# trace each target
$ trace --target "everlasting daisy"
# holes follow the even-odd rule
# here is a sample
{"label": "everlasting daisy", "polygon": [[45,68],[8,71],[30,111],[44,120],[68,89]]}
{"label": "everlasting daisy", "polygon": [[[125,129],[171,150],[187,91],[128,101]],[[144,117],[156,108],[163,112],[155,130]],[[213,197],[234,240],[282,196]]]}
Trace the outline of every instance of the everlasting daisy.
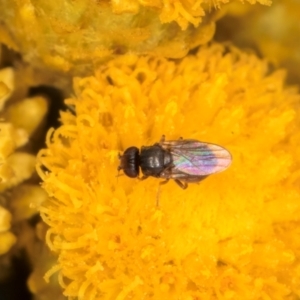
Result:
{"label": "everlasting daisy", "polygon": [[[271,72],[266,62],[251,54],[218,44],[212,44],[180,60],[169,60],[157,57],[128,55],[112,61],[98,69],[94,76],[74,79],[74,96],[66,100],[71,110],[61,112],[61,127],[48,131],[46,149],[39,151],[37,169],[49,198],[40,209],[42,217],[49,226],[46,239],[48,245],[58,256],[57,264],[46,274],[46,280],[56,271],[66,297],[84,299],[273,299],[297,299],[299,295],[299,214],[300,210],[299,169],[299,95],[295,89],[284,85],[284,72],[280,70]],[[161,187],[158,206],[155,202],[160,180],[152,177],[142,181],[124,176],[117,177],[118,153],[131,146],[153,145],[164,133],[168,139],[187,138],[219,144],[232,152],[233,165],[223,173],[212,175],[199,184],[190,184],[187,190],[182,190],[172,181]]]}

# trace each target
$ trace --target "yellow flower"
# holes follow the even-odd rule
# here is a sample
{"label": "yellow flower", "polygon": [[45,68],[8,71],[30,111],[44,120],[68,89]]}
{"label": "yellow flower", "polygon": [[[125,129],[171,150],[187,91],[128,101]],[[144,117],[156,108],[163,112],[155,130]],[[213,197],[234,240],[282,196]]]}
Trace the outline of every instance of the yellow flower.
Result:
{"label": "yellow flower", "polygon": [[[50,248],[58,254],[57,264],[47,273],[46,278],[57,271],[66,296],[82,299],[278,299],[297,299],[300,292],[298,282],[300,274],[299,257],[300,252],[299,227],[300,203],[299,176],[299,95],[295,89],[284,86],[284,71],[271,72],[266,62],[234,48],[214,43],[180,60],[170,60],[148,56],[126,56],[101,67],[94,76],[74,79],[75,97],[67,100],[70,110],[61,113],[62,127],[48,132],[47,148],[39,152],[37,169],[44,182],[43,186],[51,198],[41,206],[42,217],[50,227],[45,238]],[[160,180],[153,177],[143,181],[123,176],[117,178],[118,153],[130,146],[150,145],[158,141],[164,133],[168,139],[190,138],[219,144],[229,149],[233,157],[233,165],[223,173],[213,175],[199,184],[190,184],[187,190],[182,190],[173,181],[161,187],[158,207],[155,202]]]}
{"label": "yellow flower", "polygon": [[[228,0],[188,0],[151,0],[93,1],[89,0],[71,1],[66,0],[54,1],[43,0],[35,1],[21,1],[1,0],[0,9],[2,13],[0,17],[0,41],[17,51],[23,54],[23,59],[32,65],[53,70],[53,69],[74,74],[90,74],[91,70],[117,55],[129,53],[160,55],[171,58],[180,58],[186,55],[189,50],[210,41],[215,31],[215,22],[220,9]],[[248,0],[251,4],[258,3],[270,5],[271,0]]]}

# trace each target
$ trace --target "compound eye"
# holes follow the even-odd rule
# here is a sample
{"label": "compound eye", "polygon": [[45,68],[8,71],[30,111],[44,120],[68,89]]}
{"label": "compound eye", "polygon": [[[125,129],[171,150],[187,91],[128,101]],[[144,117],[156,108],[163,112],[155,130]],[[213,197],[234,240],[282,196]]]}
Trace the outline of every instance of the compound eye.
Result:
{"label": "compound eye", "polygon": [[135,178],[138,177],[139,173],[139,169],[137,168],[126,168],[128,169],[124,169],[124,174],[129,177],[131,178]]}
{"label": "compound eye", "polygon": [[131,178],[134,178],[138,176],[139,174],[139,149],[136,147],[131,147],[127,149],[126,149],[122,157],[121,158],[121,165],[125,175],[126,175]]}

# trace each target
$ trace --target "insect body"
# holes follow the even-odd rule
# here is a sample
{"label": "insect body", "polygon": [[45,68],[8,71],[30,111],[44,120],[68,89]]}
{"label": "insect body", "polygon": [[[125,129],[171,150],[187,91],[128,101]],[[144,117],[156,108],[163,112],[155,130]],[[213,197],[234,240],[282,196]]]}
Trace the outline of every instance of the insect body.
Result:
{"label": "insect body", "polygon": [[140,167],[143,175],[140,179],[145,179],[150,176],[166,179],[161,184],[165,183],[172,179],[183,189],[187,188],[188,183],[197,182],[201,181],[209,175],[220,172],[228,168],[232,160],[231,154],[227,150],[220,146],[213,144],[206,143],[190,139],[184,139],[165,141],[164,135],[160,142],[150,146],[142,146],[140,152],[137,147],[131,147],[126,149],[123,154],[119,156],[120,160],[120,165],[117,170],[122,170],[128,177],[135,178],[139,176],[139,169]]}

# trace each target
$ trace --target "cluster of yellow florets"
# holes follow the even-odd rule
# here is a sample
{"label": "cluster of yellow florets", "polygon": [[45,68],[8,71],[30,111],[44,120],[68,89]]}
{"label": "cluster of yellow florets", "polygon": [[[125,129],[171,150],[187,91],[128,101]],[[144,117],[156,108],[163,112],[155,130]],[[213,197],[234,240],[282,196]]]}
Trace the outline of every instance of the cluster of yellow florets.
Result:
{"label": "cluster of yellow florets", "polygon": [[7,252],[12,246],[16,241],[16,236],[15,238],[14,234],[9,231],[11,224],[10,225],[11,220],[11,216],[10,212],[1,206],[0,207],[0,255],[1,255]]}
{"label": "cluster of yellow florets", "polygon": [[[23,54],[24,59],[33,65],[48,68],[48,72],[53,69],[72,72],[73,75],[91,74],[95,68],[118,55],[127,53],[152,54],[172,58],[180,58],[186,55],[189,50],[206,43],[212,39],[215,29],[215,21],[222,13],[218,10],[229,1],[221,0],[198,0],[194,1],[178,0],[148,0],[96,1],[92,0],[76,1],[54,1],[42,0],[29,2],[24,0],[16,2],[8,0],[1,0],[0,7],[2,13],[0,17],[0,41]],[[270,5],[270,0],[249,1],[252,5],[257,2],[266,5]]]}
{"label": "cluster of yellow florets", "polygon": [[[195,54],[176,61],[146,56],[125,56],[100,68],[94,76],[74,79],[75,96],[66,103],[75,108],[76,114],[65,112],[61,113],[62,127],[48,132],[47,148],[39,153],[39,173],[50,198],[41,209],[42,217],[50,227],[47,236],[48,246],[58,254],[58,263],[47,275],[57,271],[66,296],[84,299],[240,299],[260,299],[264,295],[271,299],[289,297],[295,300],[299,291],[295,280],[299,275],[299,242],[296,238],[300,208],[299,197],[299,152],[296,144],[300,137],[297,129],[299,117],[297,106],[300,98],[294,89],[283,87],[284,73],[280,71],[270,73],[267,64],[253,55],[242,53],[236,49],[215,44],[202,48]],[[130,146],[150,145],[158,141],[163,133],[172,140],[181,136],[219,144],[231,150],[234,164],[226,172],[209,177],[199,185],[190,185],[187,190],[182,190],[172,182],[162,187],[157,207],[156,202],[159,180],[154,178],[141,181],[122,176],[117,179],[118,153]]]}
{"label": "cluster of yellow florets", "polygon": [[[16,71],[12,66],[0,69],[0,179],[0,270],[1,268],[0,281],[4,280],[9,281],[8,277],[15,273],[9,268],[12,258],[19,255],[20,251],[28,256],[33,262],[38,255],[32,251],[34,247],[41,249],[44,247],[41,243],[37,243],[33,227],[29,225],[29,219],[36,215],[38,205],[45,200],[47,196],[44,190],[32,180],[35,168],[36,159],[29,145],[30,139],[36,137],[36,132],[42,127],[41,124],[47,112],[48,107],[48,103],[45,97],[40,96],[30,97],[25,96],[28,89],[23,89],[26,85],[26,79],[20,83],[16,78],[26,75],[19,69]],[[0,67],[3,56],[2,48],[0,44]]]}
{"label": "cluster of yellow florets", "polygon": [[35,156],[24,151],[15,151],[19,148],[25,145],[38,127],[43,119],[47,111],[47,100],[42,97],[36,97],[26,98],[11,105],[7,105],[6,101],[10,99],[14,90],[15,81],[14,70],[11,68],[3,68],[0,72],[0,98],[1,108],[0,106],[2,121],[0,124],[0,191],[2,192],[17,185],[23,181],[31,177],[33,173],[35,164]]}
{"label": "cluster of yellow florets", "polygon": [[[269,10],[270,0],[247,0],[245,4],[222,0],[170,0],[52,1],[2,0],[0,4],[0,42],[21,54],[16,55],[4,47],[0,48],[0,282],[11,273],[7,263],[21,248],[32,270],[26,284],[36,300],[59,299],[131,300],[151,299],[155,300],[280,299],[299,300],[300,255],[299,220],[300,207],[299,92],[285,85],[285,72],[269,67],[267,61],[229,45],[210,42],[213,37],[220,42],[229,39],[240,46],[257,49],[272,62],[289,68],[291,81],[298,82],[299,40],[297,1],[275,2]],[[171,179],[167,185],[159,186],[161,179],[151,178],[141,181],[118,174],[119,154],[131,146],[151,145],[159,141],[163,134],[168,139],[186,138],[217,144],[231,151],[233,162],[229,169],[220,174],[213,174],[199,184],[190,184],[187,190],[180,189]],[[41,147],[38,136],[43,131],[53,86],[65,95],[70,95],[70,82],[74,78],[74,95],[65,101],[69,109],[61,112],[61,126],[48,132],[46,139],[46,149],[40,150],[37,159],[37,171],[43,181],[42,187],[38,186],[34,166],[36,162],[35,150]],[[42,91],[50,97],[29,95],[34,90]],[[38,208],[45,223],[37,218]]]}

